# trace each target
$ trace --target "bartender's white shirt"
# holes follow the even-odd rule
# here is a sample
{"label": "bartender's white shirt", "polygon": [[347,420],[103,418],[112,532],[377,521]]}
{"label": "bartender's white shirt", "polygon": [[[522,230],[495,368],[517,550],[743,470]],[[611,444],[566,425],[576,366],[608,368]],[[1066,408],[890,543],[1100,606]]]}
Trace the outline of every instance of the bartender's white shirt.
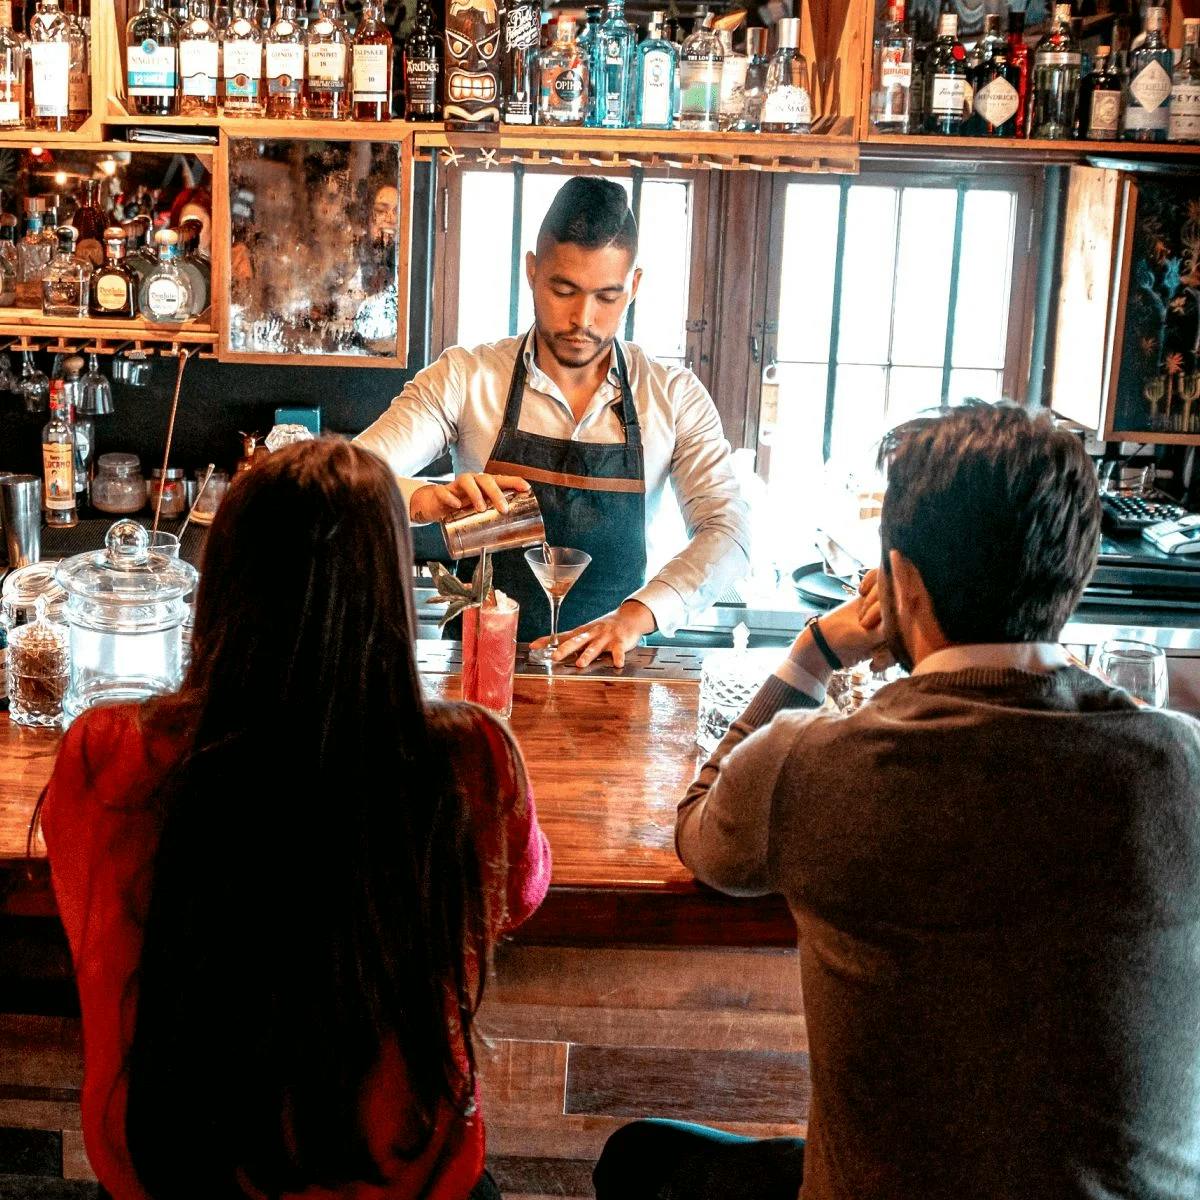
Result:
{"label": "bartender's white shirt", "polygon": [[[656,362],[637,346],[621,342],[641,431],[646,486],[645,513],[647,532],[656,518],[668,480],[673,488],[691,541],[631,597],[649,607],[661,632],[672,634],[690,614],[706,608],[728,585],[747,574],[750,548],[749,512],[734,475],[730,451],[712,398],[690,370]],[[578,423],[560,389],[534,362],[531,334],[469,349],[453,346],[411,380],[383,414],[355,440],[384,458],[396,474],[406,501],[425,481],[411,477],[449,450],[456,473],[484,471],[503,422],[509,386],[518,353],[524,354],[527,377],[519,421],[520,430],[543,436],[599,444],[623,442],[615,351],[607,374]]]}

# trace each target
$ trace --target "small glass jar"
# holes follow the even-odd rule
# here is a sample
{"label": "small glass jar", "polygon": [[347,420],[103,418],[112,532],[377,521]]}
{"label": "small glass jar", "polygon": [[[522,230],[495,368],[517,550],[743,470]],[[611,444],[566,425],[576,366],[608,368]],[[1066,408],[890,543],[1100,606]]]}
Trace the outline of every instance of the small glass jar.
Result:
{"label": "small glass jar", "polygon": [[49,727],[60,726],[63,721],[65,699],[70,678],[70,651],[67,631],[47,619],[45,597],[38,597],[35,620],[10,631],[7,659],[7,679],[10,720],[19,725]]}
{"label": "small glass jar", "polygon": [[41,597],[46,601],[47,619],[61,625],[66,625],[66,591],[54,579],[59,560],[45,560],[11,571],[5,579],[0,596],[0,620],[11,630],[35,621],[37,600]]}
{"label": "small glass jar", "polygon": [[[186,511],[186,494],[183,468],[168,468],[165,472],[160,468],[156,468],[151,471],[151,477],[148,485],[147,496],[152,510],[158,509],[161,518],[181,517]],[[162,495],[161,508],[158,508],[160,490]]]}
{"label": "small glass jar", "polygon": [[139,511],[145,506],[147,493],[139,459],[134,454],[114,452],[98,456],[97,469],[92,485],[92,506],[101,511],[114,514],[126,514]]}
{"label": "small glass jar", "polygon": [[192,521],[197,524],[210,525],[230,485],[229,475],[227,471],[219,469],[213,469],[207,485],[200,491],[208,468],[196,471],[196,497],[192,513]]}

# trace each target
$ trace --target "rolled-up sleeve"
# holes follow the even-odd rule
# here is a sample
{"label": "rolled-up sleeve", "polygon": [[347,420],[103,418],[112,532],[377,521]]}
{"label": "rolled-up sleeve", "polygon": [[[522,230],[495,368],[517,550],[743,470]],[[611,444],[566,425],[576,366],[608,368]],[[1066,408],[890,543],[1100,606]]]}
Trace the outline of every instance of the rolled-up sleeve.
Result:
{"label": "rolled-up sleeve", "polygon": [[729,585],[747,575],[751,542],[749,510],[734,474],[729,442],[725,438],[714,402],[698,379],[689,371],[681,371],[669,382],[675,422],[675,444],[671,458],[670,478],[689,538],[689,544],[631,597],[651,610],[659,630],[669,636],[691,615],[709,606]]}

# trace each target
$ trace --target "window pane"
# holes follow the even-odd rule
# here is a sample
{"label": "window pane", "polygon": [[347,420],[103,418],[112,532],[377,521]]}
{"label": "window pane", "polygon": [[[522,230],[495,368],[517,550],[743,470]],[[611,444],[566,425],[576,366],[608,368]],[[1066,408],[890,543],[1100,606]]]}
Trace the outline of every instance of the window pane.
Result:
{"label": "window pane", "polygon": [[787,186],[782,247],[782,272],[778,326],[778,358],[782,361],[824,363],[828,357],[830,337],[840,189],[838,185],[794,183]]}
{"label": "window pane", "polygon": [[950,404],[958,404],[969,397],[991,402],[1002,400],[1003,370],[963,369],[951,370],[949,398]]}
{"label": "window pane", "polygon": [[940,407],[941,395],[942,367],[933,368],[895,367],[890,371],[887,417],[887,427],[891,428],[929,410],[936,410]]}
{"label": "window pane", "polygon": [[463,172],[460,244],[458,329],[455,341],[469,347],[508,336],[511,235],[514,189],[512,175],[506,172]]}
{"label": "window pane", "polygon": [[861,460],[874,457],[874,446],[886,430],[885,407],[886,369],[882,367],[841,364],[837,369],[834,415],[831,445],[831,457],[857,463]]}
{"label": "window pane", "polygon": [[899,261],[897,265],[891,356],[893,362],[909,365],[940,366],[944,358],[957,199],[955,189],[909,187],[902,193]]}
{"label": "window pane", "polygon": [[954,366],[1003,368],[1007,342],[1012,257],[1017,195],[1010,191],[969,191],[965,199],[961,259],[963,266],[956,309],[955,330],[952,361]]}
{"label": "window pane", "polygon": [[635,342],[656,358],[682,358],[686,351],[685,342],[689,280],[691,229],[689,187],[685,182],[646,180],[641,189],[639,227],[644,232],[639,245],[639,262],[644,272],[634,311],[633,335]]}
{"label": "window pane", "polygon": [[887,363],[895,268],[896,213],[898,192],[896,188],[852,185],[848,203],[843,266],[838,358],[839,363]]}

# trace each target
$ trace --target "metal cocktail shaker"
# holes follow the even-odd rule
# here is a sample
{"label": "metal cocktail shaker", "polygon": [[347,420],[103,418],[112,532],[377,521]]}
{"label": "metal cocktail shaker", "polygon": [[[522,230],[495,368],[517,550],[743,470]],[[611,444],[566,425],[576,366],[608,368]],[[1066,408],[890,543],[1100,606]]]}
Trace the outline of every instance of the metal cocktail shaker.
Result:
{"label": "metal cocktail shaker", "polygon": [[545,541],[545,529],[536,496],[531,492],[506,492],[504,494],[510,509],[504,515],[492,506],[479,513],[473,510],[457,513],[440,522],[449,555],[455,559],[476,556],[485,551],[494,552],[540,545]]}
{"label": "metal cocktail shaker", "polygon": [[11,474],[0,479],[0,523],[3,527],[7,546],[8,566],[13,569],[38,562],[40,558],[40,537],[42,517],[42,480],[35,475]]}

